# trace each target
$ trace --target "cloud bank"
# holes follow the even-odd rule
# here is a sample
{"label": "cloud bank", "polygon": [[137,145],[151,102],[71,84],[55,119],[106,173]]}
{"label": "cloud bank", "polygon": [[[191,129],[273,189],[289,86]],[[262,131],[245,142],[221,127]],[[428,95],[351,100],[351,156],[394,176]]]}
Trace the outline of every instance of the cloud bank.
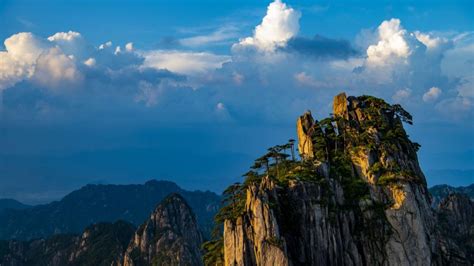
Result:
{"label": "cloud bank", "polygon": [[[72,102],[83,106],[94,105],[91,110],[104,108],[101,101],[116,102],[116,108],[135,108],[162,109],[159,113],[172,112],[189,112],[188,120],[215,119],[216,110],[226,110],[229,121],[244,121],[249,118],[270,121],[290,118],[302,110],[320,104],[326,104],[335,93],[345,90],[352,94],[373,94],[405,105],[423,118],[428,109],[442,114],[446,119],[464,119],[473,115],[472,101],[474,97],[473,74],[474,34],[470,32],[454,33],[407,31],[399,19],[393,18],[382,22],[372,30],[364,29],[353,40],[333,39],[318,35],[308,37],[298,35],[302,13],[279,0],[269,4],[260,24],[256,25],[252,35],[229,46],[230,54],[219,54],[199,47],[237,37],[238,29],[234,26],[221,27],[207,35],[198,35],[181,39],[175,48],[142,50],[132,42],[116,45],[109,41],[96,45],[88,43],[81,33],[73,31],[55,33],[47,37],[40,37],[30,33],[18,33],[6,38],[4,51],[0,52],[0,89],[3,93],[3,110],[9,114],[35,112],[39,106],[48,106],[49,110],[60,110]],[[39,98],[24,100],[16,94],[34,93]]]}

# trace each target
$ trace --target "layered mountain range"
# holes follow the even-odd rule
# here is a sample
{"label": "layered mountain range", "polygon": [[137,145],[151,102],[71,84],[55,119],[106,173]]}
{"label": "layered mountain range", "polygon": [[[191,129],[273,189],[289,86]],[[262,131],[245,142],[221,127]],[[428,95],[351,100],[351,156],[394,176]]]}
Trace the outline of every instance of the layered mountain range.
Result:
{"label": "layered mountain range", "polygon": [[14,240],[6,241],[0,241],[0,265],[50,265],[54,266],[69,265],[114,265],[118,266],[147,265],[202,265],[201,248],[203,238],[198,227],[197,221],[191,209],[182,196],[175,194],[171,194],[160,203],[145,222],[137,230],[132,224],[122,221],[118,221],[114,223],[101,223],[89,226],[81,235],[61,234],[45,239],[25,241]]}
{"label": "layered mountain range", "polygon": [[112,186],[89,185],[67,196],[63,200],[46,205],[32,207],[16,205],[0,212],[0,238],[9,239],[0,241],[0,265],[252,265],[474,265],[474,204],[472,200],[472,186],[457,188],[437,186],[428,191],[425,177],[418,163],[417,151],[421,146],[410,140],[402,124],[413,124],[412,116],[399,105],[391,105],[380,99],[370,96],[348,97],[341,93],[335,97],[332,115],[316,121],[309,110],[298,118],[296,123],[298,140],[272,147],[252,165],[243,182],[230,185],[221,197],[211,192],[190,192],[181,189],[171,182],[151,181],[143,185]]}
{"label": "layered mountain range", "polygon": [[136,226],[142,224],[159,202],[171,193],[178,193],[186,199],[196,214],[198,222],[205,236],[209,236],[213,223],[213,218],[220,205],[221,197],[212,192],[188,191],[181,188],[172,182],[151,180],[142,185],[88,185],[69,194],[59,201],[27,208],[10,208],[0,212],[0,239],[11,239],[26,240],[49,237],[54,234],[63,234],[80,233],[89,225],[101,222],[114,222],[118,220],[123,220],[131,223]]}
{"label": "layered mountain range", "polygon": [[0,212],[1,212],[8,209],[25,209],[30,207],[32,206],[26,205],[16,200],[12,199],[0,199]]}

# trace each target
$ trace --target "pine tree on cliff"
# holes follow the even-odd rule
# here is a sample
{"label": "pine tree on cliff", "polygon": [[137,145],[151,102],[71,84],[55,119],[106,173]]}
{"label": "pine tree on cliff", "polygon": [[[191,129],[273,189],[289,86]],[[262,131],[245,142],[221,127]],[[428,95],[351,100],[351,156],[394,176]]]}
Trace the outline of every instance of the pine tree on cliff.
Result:
{"label": "pine tree on cliff", "polygon": [[290,146],[291,152],[292,161],[295,161],[295,157],[294,146],[295,140],[293,139],[289,139],[288,144]]}

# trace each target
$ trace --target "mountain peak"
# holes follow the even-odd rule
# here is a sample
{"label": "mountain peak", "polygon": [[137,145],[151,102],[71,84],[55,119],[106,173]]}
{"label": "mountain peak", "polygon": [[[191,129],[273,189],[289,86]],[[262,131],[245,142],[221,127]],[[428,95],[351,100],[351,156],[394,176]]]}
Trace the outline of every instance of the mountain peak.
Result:
{"label": "mountain peak", "polygon": [[150,217],[137,231],[124,256],[124,265],[140,265],[144,264],[171,265],[202,265],[200,247],[203,241],[201,234],[199,231],[196,219],[191,209],[183,197],[174,193],[165,198],[157,207]]}
{"label": "mountain peak", "polygon": [[176,187],[180,187],[177,184],[171,181],[165,180],[160,180],[152,179],[145,182],[145,186],[161,186]]}
{"label": "mountain peak", "polygon": [[[450,242],[445,244],[436,226],[437,219],[430,206],[430,198],[424,175],[420,168],[417,156],[418,144],[411,141],[404,130],[403,123],[412,124],[412,116],[398,104],[390,105],[381,99],[366,95],[355,97],[341,93],[334,98],[333,115],[316,121],[308,111],[297,119],[298,149],[302,159],[298,160],[286,153],[289,149],[293,152],[293,141],[270,148],[268,153],[257,159],[242,184],[231,185],[224,193],[224,205],[216,216],[216,221],[225,229],[221,238],[216,238],[206,243],[206,262],[212,264],[224,261],[225,265],[425,265],[441,265],[450,255],[445,251],[456,247]],[[466,262],[465,253],[461,249],[457,255],[460,261]]]}
{"label": "mountain peak", "polygon": [[[159,206],[168,206],[168,204],[177,205],[186,205],[186,209],[187,207],[190,211],[191,210],[186,201],[180,194],[176,193],[172,193],[163,199]],[[157,211],[156,209],[155,212]]]}

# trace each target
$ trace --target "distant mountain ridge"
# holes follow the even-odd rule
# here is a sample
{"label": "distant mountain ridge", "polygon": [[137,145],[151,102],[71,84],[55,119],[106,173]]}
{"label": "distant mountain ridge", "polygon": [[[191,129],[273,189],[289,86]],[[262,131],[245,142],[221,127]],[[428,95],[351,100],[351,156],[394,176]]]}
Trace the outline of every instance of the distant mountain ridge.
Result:
{"label": "distant mountain ridge", "polygon": [[114,222],[118,220],[124,220],[136,225],[143,223],[158,203],[171,193],[177,193],[184,197],[195,213],[203,235],[209,236],[213,221],[213,217],[219,206],[221,197],[213,192],[191,191],[184,190],[174,183],[169,181],[150,180],[144,184],[124,185],[87,185],[67,195],[63,199],[48,204],[35,206],[27,209],[17,210],[7,209],[0,213],[0,239],[14,239],[25,240],[48,237],[54,234],[81,233],[88,225],[103,222]]}
{"label": "distant mountain ridge", "polygon": [[82,234],[61,234],[42,239],[37,239],[28,241],[12,240],[0,240],[0,265],[5,266],[40,265],[60,266],[65,265],[102,265],[127,266],[150,265],[173,266],[202,265],[201,248],[203,241],[195,216],[191,208],[183,197],[175,192],[164,198],[150,215],[148,219],[136,229],[134,225],[124,221],[119,221],[112,223],[99,223],[88,226]]}
{"label": "distant mountain ridge", "polygon": [[16,200],[12,199],[0,199],[0,212],[6,209],[25,209],[31,207],[30,205],[27,205],[20,202]]}
{"label": "distant mountain ridge", "polygon": [[173,193],[162,200],[149,217],[138,229],[130,223],[123,221],[119,221],[112,223],[99,223],[88,226],[82,234],[60,234],[45,238],[26,241],[16,240],[0,240],[0,265],[10,266],[35,265],[48,265],[52,266],[71,265],[111,265],[120,266],[149,265],[202,265],[201,252],[201,245],[203,241],[195,216],[190,207],[181,195]]}
{"label": "distant mountain ridge", "polygon": [[471,184],[467,186],[454,187],[449,185],[443,184],[441,185],[437,185],[430,188],[429,189],[430,192],[432,196],[432,206],[436,208],[441,201],[441,200],[454,193],[459,193],[464,194],[472,200],[470,201],[474,201],[474,184]]}

